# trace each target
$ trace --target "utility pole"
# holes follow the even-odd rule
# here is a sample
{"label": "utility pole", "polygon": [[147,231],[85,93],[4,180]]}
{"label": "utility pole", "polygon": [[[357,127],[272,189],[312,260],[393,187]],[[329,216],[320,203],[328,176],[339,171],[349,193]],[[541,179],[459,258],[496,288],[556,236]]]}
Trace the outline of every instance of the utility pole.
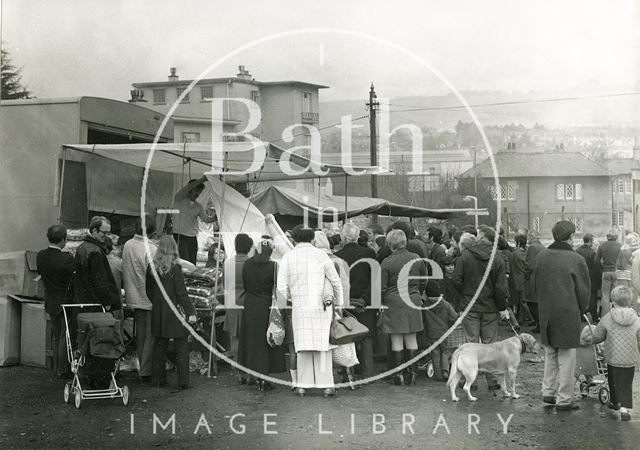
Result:
{"label": "utility pole", "polygon": [[472,148],[474,161],[473,159],[474,175],[474,188],[475,196],[477,199],[478,195],[478,185],[477,180],[478,182],[477,163],[477,151],[475,146],[473,147]]}
{"label": "utility pole", "polygon": [[[379,105],[375,91],[372,83],[370,88],[369,97],[369,101],[365,103],[366,107],[369,112],[370,136],[370,166],[377,166],[377,138],[376,115]],[[371,197],[376,198],[378,197],[377,181],[377,176],[371,174]],[[377,214],[373,214],[371,217],[371,225],[377,225]]]}

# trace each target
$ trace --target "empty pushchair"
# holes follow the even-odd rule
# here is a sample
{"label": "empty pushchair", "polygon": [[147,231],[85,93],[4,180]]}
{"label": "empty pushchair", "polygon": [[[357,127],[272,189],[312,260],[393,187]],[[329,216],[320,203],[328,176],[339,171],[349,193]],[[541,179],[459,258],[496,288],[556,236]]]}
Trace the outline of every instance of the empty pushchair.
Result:
{"label": "empty pushchair", "polygon": [[[602,344],[598,344],[585,347],[580,347],[576,349],[576,363],[575,376],[580,385],[580,392],[583,398],[587,396],[591,393],[592,388],[596,390],[600,402],[605,406],[609,401],[610,395],[607,378],[607,366],[604,357]],[[588,316],[584,315],[586,321],[588,326],[589,333],[593,334]]]}
{"label": "empty pushchair", "polygon": [[[116,377],[121,359],[125,351],[124,343],[120,329],[120,321],[114,318],[112,314],[106,312],[101,304],[63,304],[62,308],[66,326],[66,334],[67,354],[74,380],[66,383],[63,394],[65,403],[69,403],[73,396],[76,408],[80,408],[83,400],[90,399],[121,398],[125,406],[129,403],[129,390],[127,386],[120,387],[116,381]],[[98,312],[81,312],[84,310],[98,310]]]}

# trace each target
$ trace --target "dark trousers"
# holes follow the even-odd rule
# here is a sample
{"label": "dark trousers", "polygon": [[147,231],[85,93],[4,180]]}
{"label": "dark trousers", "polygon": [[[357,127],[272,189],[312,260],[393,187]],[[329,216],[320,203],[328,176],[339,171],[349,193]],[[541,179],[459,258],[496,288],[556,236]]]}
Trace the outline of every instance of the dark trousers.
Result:
{"label": "dark trousers", "polygon": [[537,327],[539,326],[539,316],[538,303],[536,302],[528,302],[529,309]]}
{"label": "dark trousers", "polygon": [[51,326],[50,330],[51,334],[51,339],[52,361],[53,365],[52,369],[56,375],[61,375],[70,372],[70,369],[67,357],[66,342],[66,327],[63,313],[61,311],[60,313],[51,315]]}
{"label": "dark trousers", "polygon": [[635,367],[618,367],[610,365],[607,365],[608,374],[607,375],[610,393],[610,402],[616,410],[622,407],[630,409],[632,408],[632,389]]}
{"label": "dark trousers", "polygon": [[589,306],[589,311],[593,322],[594,321],[598,321],[599,319],[598,309],[599,303],[597,296],[597,290],[593,290],[595,291],[591,291],[590,301]]}
{"label": "dark trousers", "polygon": [[[464,318],[462,323],[465,334],[466,341],[471,343],[480,342],[484,344],[492,343],[497,341],[499,330],[499,314],[496,312],[476,312],[470,311]],[[496,377],[489,372],[485,372],[486,381],[490,388],[498,384]]]}
{"label": "dark trousers", "polygon": [[356,344],[357,350],[357,356],[360,363],[361,376],[364,378],[373,376],[374,372],[374,342],[373,338],[364,339]]}
{"label": "dark trousers", "polygon": [[190,262],[195,265],[197,261],[197,251],[198,247],[197,242],[197,237],[192,237],[186,236],[174,233],[174,238],[178,245],[178,250],[180,258]]}
{"label": "dark trousers", "polygon": [[[439,381],[448,378],[449,366],[449,352],[443,343],[435,347],[432,352],[431,355],[434,371],[434,378]],[[433,344],[436,341],[430,340],[429,345]],[[444,373],[446,370],[446,374]]]}
{"label": "dark trousers", "polygon": [[[167,352],[170,338],[165,338],[155,337],[154,342],[154,348],[152,360],[152,377],[154,382],[162,384],[167,383],[166,366]],[[186,336],[179,338],[173,338],[176,354],[176,366],[178,379],[177,382],[178,386],[186,386],[189,382],[189,359],[188,340]]]}

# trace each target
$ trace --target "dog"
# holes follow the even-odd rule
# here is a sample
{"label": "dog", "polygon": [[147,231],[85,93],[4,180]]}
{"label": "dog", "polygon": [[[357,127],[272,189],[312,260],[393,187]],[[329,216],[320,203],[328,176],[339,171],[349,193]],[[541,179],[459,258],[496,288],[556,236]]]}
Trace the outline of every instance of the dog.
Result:
{"label": "dog", "polygon": [[[535,338],[529,334],[523,333],[518,336],[514,336],[510,338],[490,344],[466,343],[460,346],[453,354],[451,360],[451,369],[447,383],[450,389],[452,401],[460,401],[455,392],[462,375],[466,380],[463,388],[471,402],[478,399],[471,394],[470,388],[476,378],[479,371],[489,372],[495,375],[502,375],[502,389],[505,397],[510,397],[516,399],[520,397],[516,392],[516,376],[523,351],[538,353],[539,347]],[[506,382],[509,377],[509,386]]]}

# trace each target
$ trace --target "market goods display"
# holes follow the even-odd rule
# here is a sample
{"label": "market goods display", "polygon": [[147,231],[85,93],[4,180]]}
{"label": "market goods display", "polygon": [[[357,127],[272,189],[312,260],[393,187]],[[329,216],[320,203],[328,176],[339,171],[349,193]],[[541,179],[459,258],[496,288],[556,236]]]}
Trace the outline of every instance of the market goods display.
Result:
{"label": "market goods display", "polygon": [[[212,311],[218,304],[218,297],[224,293],[222,271],[215,268],[200,268],[189,272],[185,272],[185,282],[188,295],[197,311]],[[215,284],[218,278],[218,287],[217,292]]]}

